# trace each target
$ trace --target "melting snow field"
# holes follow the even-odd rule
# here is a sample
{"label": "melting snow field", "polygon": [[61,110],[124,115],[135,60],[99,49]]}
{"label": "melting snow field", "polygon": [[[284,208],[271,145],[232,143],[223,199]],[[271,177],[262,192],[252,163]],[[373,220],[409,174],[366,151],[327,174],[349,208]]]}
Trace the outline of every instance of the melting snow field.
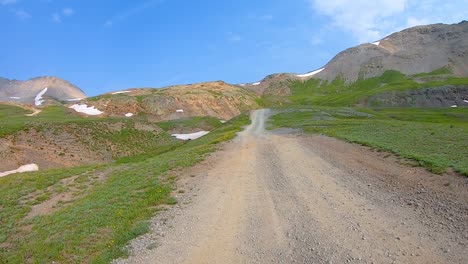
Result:
{"label": "melting snow field", "polygon": [[19,167],[18,169],[9,171],[3,172],[0,173],[0,177],[4,177],[11,174],[18,173],[27,172],[38,171],[39,169],[38,165],[34,164],[27,164],[29,165],[24,165]]}
{"label": "melting snow field", "polygon": [[468,100],[462,100],[466,103],[468,103]]}
{"label": "melting snow field", "polygon": [[182,109],[178,109],[180,110],[176,110],[176,113],[184,113],[184,110]]}
{"label": "melting snow field", "polygon": [[75,104],[69,107],[69,108],[73,109],[77,112],[82,113],[89,115],[97,115],[104,114],[102,113],[104,112],[100,111],[93,106],[89,107],[85,104]]}
{"label": "melting snow field", "polygon": [[452,105],[451,108],[457,108],[459,106],[455,105]]}
{"label": "melting snow field", "polygon": [[178,138],[176,139],[185,140],[194,140],[206,135],[210,132],[208,131],[202,131],[198,132],[189,134],[172,134],[172,136]]}
{"label": "melting snow field", "polygon": [[131,117],[135,114],[131,113],[128,113],[124,115],[127,117]]}
{"label": "melting snow field", "polygon": [[42,98],[45,93],[46,93],[48,89],[47,87],[45,88],[40,92],[36,95],[35,100],[35,105],[38,106],[42,105],[44,101]]}
{"label": "melting snow field", "polygon": [[297,77],[304,78],[313,76],[323,71],[326,68],[322,68],[305,74],[300,75],[296,75]]}
{"label": "melting snow field", "polygon": [[78,98],[76,99],[66,99],[63,101],[74,102],[79,101],[85,98]]}
{"label": "melting snow field", "polygon": [[132,91],[120,91],[112,93],[113,95],[126,93],[130,93]]}

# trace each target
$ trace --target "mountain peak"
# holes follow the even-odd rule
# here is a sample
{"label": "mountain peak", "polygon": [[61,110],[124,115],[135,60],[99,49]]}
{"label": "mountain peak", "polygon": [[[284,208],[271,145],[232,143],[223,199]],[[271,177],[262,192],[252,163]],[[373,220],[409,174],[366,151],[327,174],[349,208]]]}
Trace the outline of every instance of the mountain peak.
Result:
{"label": "mountain peak", "polygon": [[[61,101],[81,99],[87,97],[85,93],[79,88],[73,84],[63,79],[52,76],[42,76],[30,79],[26,81],[9,80],[4,78],[0,78],[0,101],[6,101],[27,104],[37,105],[37,96],[42,95],[39,97],[46,97]],[[47,89],[44,93],[45,87]]]}

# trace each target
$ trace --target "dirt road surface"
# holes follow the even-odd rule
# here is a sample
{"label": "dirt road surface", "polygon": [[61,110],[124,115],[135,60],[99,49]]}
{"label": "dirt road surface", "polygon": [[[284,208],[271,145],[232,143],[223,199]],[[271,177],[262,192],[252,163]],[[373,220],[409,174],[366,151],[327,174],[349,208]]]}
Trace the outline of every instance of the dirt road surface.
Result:
{"label": "dirt road surface", "polygon": [[151,232],[133,241],[130,247],[131,255],[129,259],[115,261],[115,263],[468,263],[468,178],[451,174],[434,175],[421,168],[408,166],[405,161],[388,154],[372,151],[367,148],[322,136],[305,136],[266,132],[264,128],[268,110],[259,110],[252,114],[253,123],[232,142],[201,164],[182,174],[179,181],[178,205],[159,214],[152,220]]}

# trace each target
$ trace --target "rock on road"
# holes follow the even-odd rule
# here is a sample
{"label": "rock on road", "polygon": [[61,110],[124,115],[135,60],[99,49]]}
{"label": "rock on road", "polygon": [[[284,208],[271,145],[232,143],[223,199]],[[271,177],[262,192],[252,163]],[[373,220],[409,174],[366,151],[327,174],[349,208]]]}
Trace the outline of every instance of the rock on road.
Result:
{"label": "rock on road", "polygon": [[307,136],[273,133],[264,130],[268,110],[258,110],[252,114],[252,123],[235,139],[201,165],[197,165],[180,183],[191,190],[180,196],[179,205],[154,217],[150,233],[133,241],[131,247],[131,256],[127,259],[115,260],[116,263],[468,263],[468,178],[454,175],[434,175],[421,168],[410,167],[399,162],[396,157],[372,151],[367,148],[322,136]]}

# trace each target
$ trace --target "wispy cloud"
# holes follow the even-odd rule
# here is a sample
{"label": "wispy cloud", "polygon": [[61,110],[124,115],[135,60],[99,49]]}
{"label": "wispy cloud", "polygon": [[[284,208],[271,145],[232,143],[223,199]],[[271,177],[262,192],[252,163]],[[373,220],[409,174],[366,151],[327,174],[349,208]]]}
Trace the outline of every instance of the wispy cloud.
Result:
{"label": "wispy cloud", "polygon": [[385,20],[394,16],[404,11],[407,0],[377,0],[373,1],[365,0],[313,0],[312,3],[314,8],[320,13],[332,18],[334,25],[352,33],[360,42],[364,42],[379,39],[386,29],[384,26],[390,22]]}
{"label": "wispy cloud", "polygon": [[71,8],[64,8],[62,12],[64,16],[72,16],[74,14],[74,10]]}
{"label": "wispy cloud", "polygon": [[27,12],[21,9],[16,11],[15,10],[15,14],[19,19],[24,20],[31,18],[31,15]]}
{"label": "wispy cloud", "polygon": [[0,0],[0,4],[3,5],[15,4],[17,1],[18,0]]}
{"label": "wispy cloud", "polygon": [[263,15],[259,17],[259,20],[265,21],[269,21],[273,20],[274,17],[272,16],[274,15],[268,14],[264,15]]}
{"label": "wispy cloud", "polygon": [[60,23],[62,22],[61,17],[58,13],[53,13],[52,16],[52,20],[56,23]]}
{"label": "wispy cloud", "polygon": [[243,39],[242,38],[239,34],[231,32],[228,32],[228,36],[227,38],[229,42],[239,42]]}
{"label": "wispy cloud", "polygon": [[60,23],[62,22],[62,18],[67,17],[73,16],[75,12],[74,9],[70,8],[65,8],[59,13],[53,13],[52,16],[52,20],[56,23]]}
{"label": "wispy cloud", "polygon": [[437,23],[441,22],[446,23],[453,23],[458,22],[468,17],[468,9],[462,7],[467,5],[467,0],[455,0],[451,1],[441,0],[376,0],[372,1],[366,0],[309,0],[314,10],[318,13],[331,18],[334,27],[350,33],[360,42],[368,42],[377,40],[392,32],[400,30],[406,27],[424,24]]}
{"label": "wispy cloud", "polygon": [[318,45],[322,43],[323,41],[323,39],[319,36],[314,36],[310,39],[310,43],[313,45]]}
{"label": "wispy cloud", "polygon": [[165,2],[165,0],[146,0],[133,7],[116,14],[112,17],[108,19],[104,22],[104,26],[109,27],[113,26],[114,25],[119,22],[123,21],[131,17],[139,14],[142,12],[155,7]]}

